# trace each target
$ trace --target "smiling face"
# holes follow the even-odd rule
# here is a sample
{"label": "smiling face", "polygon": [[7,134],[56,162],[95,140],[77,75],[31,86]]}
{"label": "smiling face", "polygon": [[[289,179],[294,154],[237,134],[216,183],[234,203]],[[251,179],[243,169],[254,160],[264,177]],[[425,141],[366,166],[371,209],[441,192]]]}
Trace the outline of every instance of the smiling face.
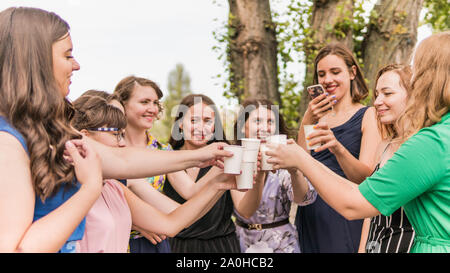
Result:
{"label": "smiling face", "polygon": [[403,112],[405,108],[407,99],[407,92],[405,88],[400,84],[400,77],[395,71],[390,71],[385,73],[380,76],[377,82],[376,89],[376,99],[374,105],[377,111],[378,116],[382,124],[393,124],[400,116]]}
{"label": "smiling face", "polygon": [[245,138],[258,138],[265,142],[265,138],[272,135],[276,132],[276,118],[274,112],[270,110],[263,106],[261,106],[251,112],[245,124]]}
{"label": "smiling face", "polygon": [[158,117],[159,111],[159,99],[156,92],[152,87],[148,86],[143,86],[136,84],[133,90],[130,98],[125,104],[125,108],[128,124],[128,125],[145,130],[152,128],[154,121],[156,121]]}
{"label": "smiling face", "polygon": [[66,97],[70,92],[69,88],[71,81],[72,72],[80,69],[80,65],[77,62],[72,55],[72,41],[70,35],[66,34],[63,39],[55,42],[52,47],[53,63],[53,71],[55,79],[60,90],[62,95]]}
{"label": "smiling face", "polygon": [[196,147],[201,147],[205,146],[212,137],[214,133],[215,123],[215,112],[211,107],[206,105],[202,103],[197,103],[189,108],[185,115],[181,124],[180,123],[180,128],[183,132],[185,142],[190,145]]}
{"label": "smiling face", "polygon": [[335,95],[338,100],[346,96],[350,96],[350,86],[351,82],[349,82],[355,78],[356,71],[356,67],[353,65],[351,72],[349,70],[346,64],[342,58],[335,55],[328,55],[323,58],[317,63],[317,69],[318,81],[325,89],[330,95]]}

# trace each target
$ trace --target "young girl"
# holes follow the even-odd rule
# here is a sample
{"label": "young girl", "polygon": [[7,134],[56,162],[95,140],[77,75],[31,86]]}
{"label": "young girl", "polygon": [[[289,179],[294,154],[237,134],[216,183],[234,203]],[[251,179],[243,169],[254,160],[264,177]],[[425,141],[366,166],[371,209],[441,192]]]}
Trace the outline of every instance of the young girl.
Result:
{"label": "young girl", "polygon": [[450,44],[450,31],[435,34],[424,40],[417,47],[413,59],[411,86],[412,91],[403,114],[399,118],[396,126],[399,131],[398,141],[402,143],[400,147],[383,167],[359,185],[336,175],[311,157],[296,144],[278,145],[276,152],[270,151],[265,153],[274,158],[268,160],[278,168],[295,167],[302,171],[309,179],[323,199],[347,219],[358,219],[377,216],[381,213],[388,217],[402,206],[415,232],[414,242],[410,252],[450,252],[450,218],[448,212],[450,208],[450,141],[450,68],[450,48],[441,45]]}
{"label": "young girl", "polygon": [[[411,70],[409,66],[393,64],[380,69],[377,75],[375,85],[375,97],[374,105],[377,111],[377,120],[382,133],[383,141],[381,142],[377,151],[377,161],[378,163],[375,167],[375,171],[381,168],[392,156],[399,146],[394,140],[399,135],[399,131],[395,123],[403,112],[405,108],[407,100],[411,93],[410,83],[411,77]],[[402,207],[388,217],[379,215],[370,219],[364,219],[359,252],[402,253],[409,252],[413,243],[414,231]]]}
{"label": "young girl", "polygon": [[[138,198],[125,186],[116,180],[106,179],[104,183],[101,195],[89,212],[86,218],[86,227],[83,238],[77,246],[78,252],[126,252],[128,247],[128,241],[132,223],[144,231],[155,231],[161,234],[172,236],[185,227],[193,220],[204,214],[206,210],[202,205],[188,202],[167,215],[159,211]],[[124,131],[126,124],[126,118],[120,109],[109,104],[108,101],[98,96],[88,96],[88,98],[82,96],[73,103],[76,110],[72,125],[83,134],[99,142],[109,146],[125,147]],[[214,179],[226,184],[227,180],[232,181],[228,184],[234,184],[234,176],[222,174]],[[207,184],[202,194],[206,194],[208,186],[213,192],[221,185]],[[215,202],[220,195],[213,194],[210,202]],[[206,206],[211,206],[206,202],[202,202]]]}
{"label": "young girl", "polygon": [[[360,69],[353,54],[344,46],[340,44],[330,44],[320,50],[315,60],[314,83],[322,85],[326,92],[312,100],[309,104],[299,128],[297,141],[306,151],[306,143],[304,131],[304,125],[316,124],[317,132],[309,136],[310,145],[321,143],[321,147],[311,152],[312,156],[337,174],[350,180],[359,183],[372,173],[376,147],[381,140],[376,124],[375,112],[373,107],[366,107],[360,103],[369,93]],[[296,221],[302,252],[309,253],[323,252],[330,253],[356,253],[358,249],[362,225],[362,220],[349,221],[344,218],[318,196],[316,201],[311,205],[299,207],[296,216]]]}
{"label": "young girl", "polygon": [[[295,169],[289,169],[273,172],[265,172],[256,177],[261,180],[256,183],[263,185],[261,201],[256,211],[253,215],[241,215],[236,209],[234,212],[236,216],[236,230],[242,252],[251,251],[259,252],[262,248],[266,251],[278,253],[300,253],[297,231],[295,226],[289,223],[289,218],[292,201],[302,206],[310,204],[314,201],[317,195],[313,188],[309,184],[300,172]],[[235,126],[235,140],[238,145],[241,145],[241,140],[238,136],[240,132],[246,138],[257,138],[264,142],[267,136],[278,134],[282,134],[289,135],[283,118],[277,110],[276,106],[269,101],[264,99],[247,99],[242,104],[242,108],[238,116]],[[260,228],[253,228],[256,226]]]}

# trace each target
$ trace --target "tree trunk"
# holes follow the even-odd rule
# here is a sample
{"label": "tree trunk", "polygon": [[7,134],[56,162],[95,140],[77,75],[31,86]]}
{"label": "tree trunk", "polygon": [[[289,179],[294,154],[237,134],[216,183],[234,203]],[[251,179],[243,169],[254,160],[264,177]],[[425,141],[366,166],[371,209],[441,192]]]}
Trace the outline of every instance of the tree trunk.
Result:
{"label": "tree trunk", "polygon": [[353,50],[353,40],[352,36],[353,32],[351,27],[343,27],[343,22],[353,19],[353,8],[354,4],[353,0],[316,0],[314,2],[311,17],[311,28],[313,31],[305,40],[305,56],[306,66],[305,79],[303,84],[304,90],[302,93],[299,108],[300,118],[302,117],[308,106],[310,100],[306,87],[313,84],[314,64],[314,59],[320,49],[324,46],[332,42],[340,42],[346,45],[351,50]]}
{"label": "tree trunk", "polygon": [[398,63],[409,64],[411,55],[417,40],[417,32],[419,16],[423,4],[423,0],[381,0],[374,8],[374,12],[371,13],[368,29],[368,33],[364,39],[362,47],[363,61],[363,70],[365,78],[369,81],[369,88],[372,90],[377,71],[385,65],[393,63]]}
{"label": "tree trunk", "polygon": [[280,103],[277,61],[277,44],[276,40],[275,27],[272,21],[269,0],[229,0],[230,11],[229,30],[229,50],[231,90],[234,90],[240,102],[246,98],[265,98],[277,103]]}

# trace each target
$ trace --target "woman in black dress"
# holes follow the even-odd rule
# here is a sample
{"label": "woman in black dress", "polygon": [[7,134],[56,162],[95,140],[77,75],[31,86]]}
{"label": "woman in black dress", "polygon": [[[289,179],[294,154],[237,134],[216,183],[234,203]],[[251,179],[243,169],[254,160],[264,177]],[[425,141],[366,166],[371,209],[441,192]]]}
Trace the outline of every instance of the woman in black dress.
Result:
{"label": "woman in black dress", "polygon": [[[234,206],[242,215],[251,216],[256,210],[259,204],[263,187],[256,183],[252,189],[245,192],[235,190],[226,192],[216,203],[207,214],[189,227],[179,233],[173,238],[169,238],[172,252],[177,253],[240,253],[240,246],[235,231],[235,225],[231,218]],[[174,150],[192,150],[200,148],[213,142],[226,142],[224,133],[219,113],[212,100],[207,95],[193,94],[185,97],[180,103],[173,127],[172,134],[169,142]],[[198,168],[193,167],[182,172],[168,174],[164,189],[166,195],[181,204],[187,200],[197,191],[202,188],[209,179],[205,179],[221,170],[216,167]]]}

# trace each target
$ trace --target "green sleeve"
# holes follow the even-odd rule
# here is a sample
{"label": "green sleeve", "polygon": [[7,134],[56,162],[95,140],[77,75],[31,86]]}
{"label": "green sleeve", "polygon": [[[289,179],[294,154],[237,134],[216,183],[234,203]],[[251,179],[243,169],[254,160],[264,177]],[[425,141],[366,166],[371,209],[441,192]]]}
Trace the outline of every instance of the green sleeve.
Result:
{"label": "green sleeve", "polygon": [[375,207],[384,215],[388,216],[398,209],[428,190],[433,187],[435,183],[439,182],[445,174],[446,168],[447,148],[439,134],[434,127],[423,129],[404,143],[387,163],[383,167],[370,177],[365,180],[359,187],[361,194]]}

